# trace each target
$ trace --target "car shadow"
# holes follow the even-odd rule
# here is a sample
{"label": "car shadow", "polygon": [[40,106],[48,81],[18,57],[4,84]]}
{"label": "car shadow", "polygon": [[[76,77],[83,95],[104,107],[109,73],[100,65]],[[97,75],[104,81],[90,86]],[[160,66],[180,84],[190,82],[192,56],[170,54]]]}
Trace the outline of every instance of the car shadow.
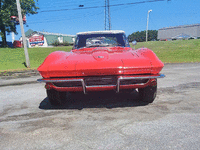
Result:
{"label": "car shadow", "polygon": [[129,92],[115,93],[114,91],[98,92],[92,92],[85,95],[81,93],[73,93],[67,94],[67,96],[66,103],[58,106],[51,105],[49,101],[47,96],[40,104],[39,107],[41,109],[78,109],[80,110],[84,108],[109,108],[107,109],[122,107],[135,107],[148,105],[148,103],[144,102],[139,99],[139,95],[137,91],[135,90],[131,92]]}

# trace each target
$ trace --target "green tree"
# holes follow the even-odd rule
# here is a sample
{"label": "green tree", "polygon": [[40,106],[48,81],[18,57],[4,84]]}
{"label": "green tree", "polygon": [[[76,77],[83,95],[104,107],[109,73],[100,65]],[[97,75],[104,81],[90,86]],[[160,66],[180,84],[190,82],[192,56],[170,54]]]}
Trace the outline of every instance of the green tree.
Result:
{"label": "green tree", "polygon": [[[146,41],[146,31],[139,31],[141,32],[138,31],[136,32],[135,32],[131,34],[128,36],[129,42],[136,40],[137,42],[141,42]],[[148,41],[157,40],[157,35],[158,31],[156,30],[148,30]]]}
{"label": "green tree", "polygon": [[[17,34],[16,29],[16,25],[15,23],[11,21],[11,16],[18,16],[16,1],[17,0],[0,0],[0,35],[2,39],[2,45],[3,47],[7,46],[6,39],[6,33],[15,32],[13,33]],[[25,15],[36,14],[38,9],[40,8],[36,7],[36,3],[35,0],[21,0],[20,1],[22,11],[22,15]],[[39,0],[36,0],[37,1]]]}
{"label": "green tree", "polygon": [[157,36],[158,32],[157,30],[148,30],[148,41],[157,40]]}

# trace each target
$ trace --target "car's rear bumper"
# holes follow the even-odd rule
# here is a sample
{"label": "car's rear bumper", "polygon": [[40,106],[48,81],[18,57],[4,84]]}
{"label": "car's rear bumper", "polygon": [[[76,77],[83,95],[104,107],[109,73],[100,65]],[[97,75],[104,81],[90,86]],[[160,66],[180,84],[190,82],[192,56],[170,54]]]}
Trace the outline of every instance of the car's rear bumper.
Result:
{"label": "car's rear bumper", "polygon": [[95,77],[75,78],[61,78],[39,79],[36,81],[40,82],[44,82],[46,83],[45,88],[48,89],[54,89],[58,91],[66,91],[75,92],[82,91],[85,93],[91,91],[99,91],[112,90],[116,90],[116,92],[118,92],[122,89],[126,89],[143,88],[149,85],[151,85],[155,84],[155,79],[159,78],[163,78],[166,76],[163,74],[158,74],[156,75],[140,75],[120,76],[115,76]]}

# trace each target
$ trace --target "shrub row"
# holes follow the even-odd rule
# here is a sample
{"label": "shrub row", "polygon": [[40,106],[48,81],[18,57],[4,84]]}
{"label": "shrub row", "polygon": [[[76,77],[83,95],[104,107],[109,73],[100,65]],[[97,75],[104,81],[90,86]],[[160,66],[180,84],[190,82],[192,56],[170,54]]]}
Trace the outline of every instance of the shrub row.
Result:
{"label": "shrub row", "polygon": [[74,43],[70,43],[66,41],[65,41],[62,43],[61,43],[57,40],[55,41],[50,45],[57,46],[72,46],[73,44]]}

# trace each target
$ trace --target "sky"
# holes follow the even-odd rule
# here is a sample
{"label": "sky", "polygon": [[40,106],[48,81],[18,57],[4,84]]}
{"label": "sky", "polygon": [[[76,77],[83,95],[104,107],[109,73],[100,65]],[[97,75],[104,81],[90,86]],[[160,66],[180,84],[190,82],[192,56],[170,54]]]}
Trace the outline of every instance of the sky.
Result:
{"label": "sky", "polygon": [[[111,30],[124,30],[127,36],[134,32],[146,30],[147,20],[147,15],[149,9],[153,11],[149,13],[149,19],[148,30],[156,30],[160,29],[164,27],[169,27],[182,25],[199,24],[200,22],[200,0],[122,0],[109,0],[110,4]],[[39,0],[35,3],[40,9],[38,10],[38,14],[27,16],[27,24],[24,25],[24,29],[25,33],[29,28],[35,31],[42,31],[54,33],[58,33],[72,35],[76,35],[77,32],[89,31],[104,30],[105,14],[105,0],[50,0]],[[17,29],[18,35],[15,35],[15,40],[19,40],[21,36],[21,30],[19,25],[17,25]],[[12,41],[11,33],[10,35],[7,35],[7,41]],[[79,5],[84,5],[84,7],[79,7]]]}

